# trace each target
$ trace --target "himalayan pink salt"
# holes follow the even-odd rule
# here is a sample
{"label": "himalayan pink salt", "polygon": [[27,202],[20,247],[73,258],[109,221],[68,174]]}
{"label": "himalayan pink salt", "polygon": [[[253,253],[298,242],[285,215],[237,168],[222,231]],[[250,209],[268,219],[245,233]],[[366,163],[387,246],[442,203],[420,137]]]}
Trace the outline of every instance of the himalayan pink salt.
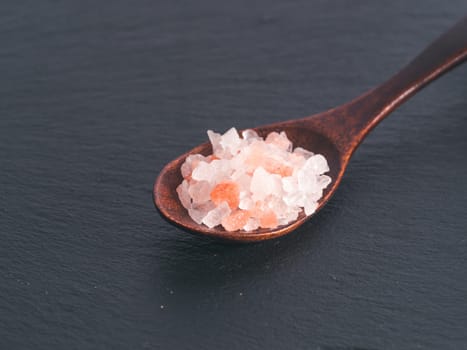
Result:
{"label": "himalayan pink salt", "polygon": [[287,138],[286,133],[282,131],[280,134],[276,132],[272,132],[266,137],[265,142],[268,144],[273,144],[282,149],[287,151],[291,151],[292,147],[292,142]]}
{"label": "himalayan pink salt", "polygon": [[228,231],[236,231],[242,229],[247,223],[250,217],[250,213],[249,211],[241,210],[236,210],[233,212],[228,216],[223,219],[221,223],[224,228]]}
{"label": "himalayan pink salt", "polygon": [[205,225],[211,228],[221,225],[228,231],[236,231],[240,230],[251,231],[261,228],[274,228],[294,222],[303,211],[307,215],[313,214],[316,210],[324,189],[331,183],[332,179],[323,173],[329,172],[329,168],[325,157],[299,147],[294,148],[285,132],[272,132],[263,139],[253,130],[244,130],[240,136],[234,127],[222,135],[208,130],[208,135],[214,154],[207,156],[197,154],[188,156],[181,167],[181,171],[184,181],[176,188],[181,204],[187,209],[190,216],[196,223]]}
{"label": "himalayan pink salt", "polygon": [[223,202],[227,203],[231,209],[237,208],[239,204],[239,189],[237,183],[233,182],[224,182],[217,184],[211,192],[210,197],[214,204],[218,205]]}
{"label": "himalayan pink salt", "polygon": [[259,218],[260,220],[260,226],[264,228],[274,228],[278,226],[278,222],[277,218],[275,214],[272,210],[268,210],[270,211],[263,212],[261,217]]}
{"label": "himalayan pink salt", "polygon": [[229,215],[231,211],[229,205],[225,202],[221,202],[218,207],[217,205],[214,209],[210,210],[202,220],[202,224],[203,223],[210,228],[212,228],[220,224],[221,224],[222,220]]}

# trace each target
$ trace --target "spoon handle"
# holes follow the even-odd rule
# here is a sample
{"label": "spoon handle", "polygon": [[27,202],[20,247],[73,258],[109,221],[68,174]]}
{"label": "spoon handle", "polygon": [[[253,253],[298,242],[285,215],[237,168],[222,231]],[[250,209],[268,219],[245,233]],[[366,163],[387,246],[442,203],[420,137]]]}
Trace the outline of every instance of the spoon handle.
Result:
{"label": "spoon handle", "polygon": [[334,138],[339,147],[350,156],[366,135],[385,117],[397,107],[429,83],[467,59],[467,15],[438,38],[405,67],[387,81],[352,101],[342,106],[338,112],[328,116],[335,119],[332,124],[337,126],[330,136]]}

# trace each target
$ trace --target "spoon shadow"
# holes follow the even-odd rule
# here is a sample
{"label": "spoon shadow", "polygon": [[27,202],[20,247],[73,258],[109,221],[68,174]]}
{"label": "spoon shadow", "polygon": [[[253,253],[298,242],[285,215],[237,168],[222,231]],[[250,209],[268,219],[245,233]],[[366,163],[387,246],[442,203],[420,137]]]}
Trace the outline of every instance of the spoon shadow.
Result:
{"label": "spoon shadow", "polygon": [[241,245],[231,244],[208,238],[201,239],[192,235],[186,235],[183,240],[167,242],[164,255],[161,259],[159,265],[164,284],[177,291],[185,294],[197,295],[208,290],[217,290],[228,284],[250,285],[251,281],[255,281],[287,267],[304,254],[311,256],[320,251],[330,224],[339,213],[339,207],[335,207],[333,203],[341,197],[337,194],[336,199],[332,199],[327,208],[318,214],[313,221],[306,223],[291,234],[274,240],[258,242],[250,245]]}

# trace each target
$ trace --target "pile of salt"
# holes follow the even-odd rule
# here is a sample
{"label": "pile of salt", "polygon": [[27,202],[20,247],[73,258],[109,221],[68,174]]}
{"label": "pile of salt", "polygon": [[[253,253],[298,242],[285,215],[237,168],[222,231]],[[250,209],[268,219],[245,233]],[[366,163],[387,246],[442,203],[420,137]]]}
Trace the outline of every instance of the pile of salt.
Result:
{"label": "pile of salt", "polygon": [[221,225],[228,231],[244,230],[251,231],[260,228],[274,228],[281,225],[285,225],[297,219],[302,209],[307,216],[313,214],[325,189],[331,181],[330,176],[322,175],[330,170],[324,156],[316,154],[299,147],[293,149],[293,145],[284,132],[271,132],[264,141],[254,130],[244,130],[241,138],[234,127],[222,135],[208,130],[208,134],[214,153],[208,157],[198,154],[188,156],[182,166],[181,171],[184,181],[176,188],[180,201],[187,210],[192,219],[199,224],[204,224],[210,228]]}

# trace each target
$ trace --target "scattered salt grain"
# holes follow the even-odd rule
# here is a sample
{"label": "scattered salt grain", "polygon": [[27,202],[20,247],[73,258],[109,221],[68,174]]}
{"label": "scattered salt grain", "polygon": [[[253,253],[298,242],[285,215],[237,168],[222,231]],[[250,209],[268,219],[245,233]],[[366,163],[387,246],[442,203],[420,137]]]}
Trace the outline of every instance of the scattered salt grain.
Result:
{"label": "scattered salt grain", "polygon": [[310,215],[315,212],[324,189],[331,183],[332,179],[323,173],[329,172],[329,166],[324,156],[299,147],[294,148],[285,132],[272,132],[263,139],[253,130],[244,130],[240,136],[234,127],[222,135],[209,130],[208,135],[214,154],[206,157],[199,154],[188,156],[182,166],[181,171],[184,181],[176,188],[181,203],[188,211],[189,215],[196,223],[205,225],[211,228],[221,225],[228,231],[236,231],[240,230],[251,231],[261,228],[274,228],[280,225],[285,225],[296,220],[301,212]]}

